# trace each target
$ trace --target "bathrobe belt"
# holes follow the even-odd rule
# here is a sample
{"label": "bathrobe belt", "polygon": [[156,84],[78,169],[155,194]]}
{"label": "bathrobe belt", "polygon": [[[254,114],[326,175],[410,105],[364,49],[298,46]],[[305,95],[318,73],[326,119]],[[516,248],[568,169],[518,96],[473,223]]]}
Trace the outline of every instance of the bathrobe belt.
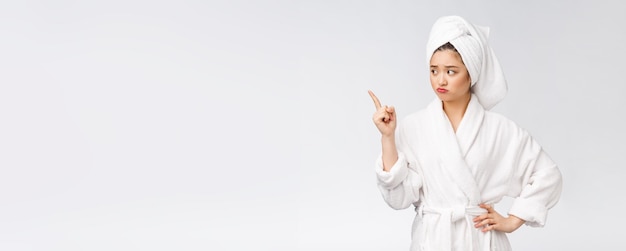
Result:
{"label": "bathrobe belt", "polygon": [[[456,222],[463,219],[467,219],[466,216],[475,216],[482,215],[488,211],[478,206],[457,206],[445,208],[433,208],[422,204],[415,209],[421,219],[426,214],[436,214],[440,215],[440,223],[439,227],[441,236],[440,243],[431,243],[432,246],[438,250],[451,250],[452,240],[451,226]],[[479,231],[467,231],[467,233],[473,233],[468,236],[464,236],[471,241],[468,248],[466,246],[464,250],[476,250],[478,239],[476,235]],[[467,222],[469,227],[474,228],[474,223],[470,218]],[[487,245],[481,245],[489,249],[488,242]],[[490,237],[484,240],[489,241]],[[490,231],[485,234],[489,235]]]}
{"label": "bathrobe belt", "polygon": [[453,223],[459,220],[464,219],[466,215],[476,216],[481,215],[486,213],[488,211],[478,206],[459,206],[444,208],[435,208],[427,206],[422,204],[415,209],[421,218],[425,214],[438,214],[442,215],[442,218],[450,219],[450,223]]}

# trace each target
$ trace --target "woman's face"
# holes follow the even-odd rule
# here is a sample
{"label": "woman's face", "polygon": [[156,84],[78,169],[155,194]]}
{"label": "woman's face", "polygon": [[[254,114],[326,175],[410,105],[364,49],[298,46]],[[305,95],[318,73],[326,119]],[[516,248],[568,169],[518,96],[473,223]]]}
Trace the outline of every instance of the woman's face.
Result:
{"label": "woman's face", "polygon": [[432,88],[441,100],[447,102],[452,102],[460,100],[466,100],[470,94],[470,90],[471,82],[469,74],[463,62],[459,53],[452,50],[438,50],[432,55],[430,63],[430,80]]}

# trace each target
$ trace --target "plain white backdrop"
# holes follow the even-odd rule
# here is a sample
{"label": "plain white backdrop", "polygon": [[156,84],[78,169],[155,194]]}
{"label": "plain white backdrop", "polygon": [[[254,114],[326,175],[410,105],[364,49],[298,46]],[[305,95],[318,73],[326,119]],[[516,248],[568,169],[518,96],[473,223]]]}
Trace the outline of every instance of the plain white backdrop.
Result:
{"label": "plain white backdrop", "polygon": [[[626,248],[620,229],[625,225],[624,178],[626,83],[624,72],[626,53],[626,18],[618,1],[358,1],[67,1],[0,2],[0,250],[408,250],[413,210],[394,211],[385,204],[376,187],[374,161],[380,151],[379,134],[370,119],[374,109],[366,90],[372,89],[383,103],[396,106],[400,118],[422,108],[435,97],[429,87],[424,49],[431,24],[441,15],[460,15],[477,24],[491,27],[491,43],[509,79],[509,96],[493,110],[507,116],[529,131],[559,165],[565,179],[562,199],[551,211],[545,228],[523,227],[509,236],[515,250],[614,250]],[[507,200],[496,208],[506,214]]]}

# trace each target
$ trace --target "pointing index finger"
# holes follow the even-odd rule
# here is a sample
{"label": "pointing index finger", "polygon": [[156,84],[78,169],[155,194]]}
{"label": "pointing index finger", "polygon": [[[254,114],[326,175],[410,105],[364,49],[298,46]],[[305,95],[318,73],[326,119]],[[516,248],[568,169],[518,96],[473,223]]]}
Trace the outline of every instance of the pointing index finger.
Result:
{"label": "pointing index finger", "polygon": [[368,90],[368,92],[373,101],[375,105],[376,109],[379,109],[381,106],[380,102],[373,92],[370,90]]}

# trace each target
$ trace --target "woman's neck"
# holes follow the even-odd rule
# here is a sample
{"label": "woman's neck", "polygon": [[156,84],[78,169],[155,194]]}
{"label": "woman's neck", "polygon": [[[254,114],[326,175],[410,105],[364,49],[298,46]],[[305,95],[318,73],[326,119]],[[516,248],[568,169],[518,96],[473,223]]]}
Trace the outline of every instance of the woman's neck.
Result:
{"label": "woman's neck", "polygon": [[471,98],[471,95],[467,95],[467,97],[461,98],[457,100],[451,101],[446,102],[446,101],[442,102],[444,112],[445,112],[453,128],[455,133],[461,121],[468,106],[469,102]]}

